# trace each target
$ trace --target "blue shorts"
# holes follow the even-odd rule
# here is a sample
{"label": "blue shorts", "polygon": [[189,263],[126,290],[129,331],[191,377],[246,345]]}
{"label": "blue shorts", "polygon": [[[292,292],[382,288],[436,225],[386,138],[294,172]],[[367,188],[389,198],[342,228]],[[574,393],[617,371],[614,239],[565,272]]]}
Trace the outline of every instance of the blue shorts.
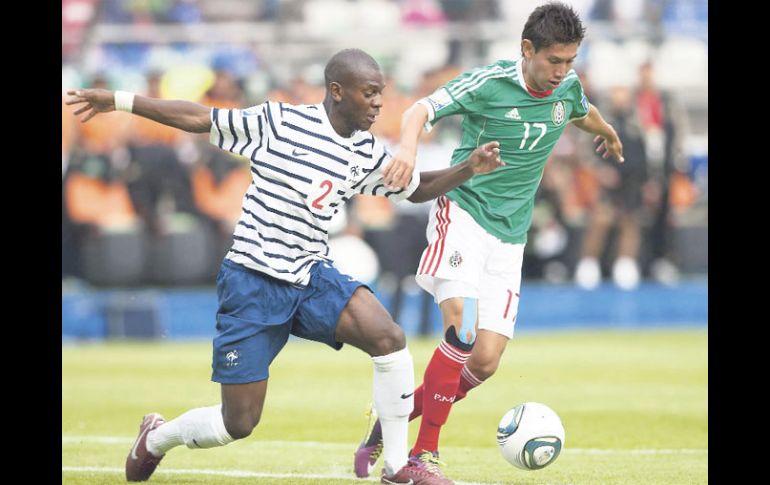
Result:
{"label": "blue shorts", "polygon": [[268,379],[268,367],[286,343],[290,334],[307,339],[324,343],[339,351],[343,344],[335,340],[336,325],[341,313],[357,288],[366,285],[338,272],[330,263],[318,262],[312,267],[310,281],[307,287],[299,287],[247,268],[226,259],[222,263],[217,280],[217,290],[219,306],[216,318],[216,335],[213,342],[212,381],[224,384],[241,384]]}

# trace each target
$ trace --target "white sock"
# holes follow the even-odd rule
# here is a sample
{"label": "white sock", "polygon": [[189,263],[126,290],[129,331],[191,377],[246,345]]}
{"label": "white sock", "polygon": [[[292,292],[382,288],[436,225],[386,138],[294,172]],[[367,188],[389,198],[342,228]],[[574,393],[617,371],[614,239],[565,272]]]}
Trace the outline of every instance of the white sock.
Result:
{"label": "white sock", "polygon": [[221,403],[213,406],[193,409],[162,425],[147,434],[147,450],[153,455],[157,457],[164,455],[167,451],[177,446],[184,444],[189,448],[208,448],[225,445],[235,440],[226,431],[221,411]]}
{"label": "white sock", "polygon": [[413,409],[414,376],[413,359],[407,347],[396,352],[383,356],[371,357],[374,364],[373,390],[374,398],[374,404],[382,427],[383,443],[383,454],[385,473],[391,475],[397,472],[408,462],[408,418]]}

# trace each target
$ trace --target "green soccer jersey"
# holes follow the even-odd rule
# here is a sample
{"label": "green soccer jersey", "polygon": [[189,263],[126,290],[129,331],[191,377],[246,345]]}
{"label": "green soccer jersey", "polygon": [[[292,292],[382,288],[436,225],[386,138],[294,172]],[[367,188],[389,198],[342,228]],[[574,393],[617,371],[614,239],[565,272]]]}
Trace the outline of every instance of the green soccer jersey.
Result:
{"label": "green soccer jersey", "polygon": [[558,87],[545,97],[536,97],[529,93],[525,83],[520,60],[500,60],[490,65],[465,72],[419,102],[429,111],[427,129],[439,119],[456,114],[463,115],[463,136],[460,146],[453,152],[451,166],[467,159],[475,148],[490,141],[499,141],[501,158],[506,165],[490,173],[474,176],[458,188],[448,192],[447,196],[470,214],[481,227],[506,243],[525,243],[532,218],[535,196],[547,159],[568,122],[588,115],[589,104],[577,75],[572,69]]}

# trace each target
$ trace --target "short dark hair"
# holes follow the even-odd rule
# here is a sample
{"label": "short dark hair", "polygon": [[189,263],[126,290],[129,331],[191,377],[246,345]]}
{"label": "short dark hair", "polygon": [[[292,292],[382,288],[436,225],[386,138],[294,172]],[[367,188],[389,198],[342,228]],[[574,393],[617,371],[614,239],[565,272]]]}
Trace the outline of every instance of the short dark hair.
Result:
{"label": "short dark hair", "polygon": [[368,54],[362,50],[358,49],[345,49],[338,52],[330,59],[325,67],[324,74],[325,82],[327,87],[332,82],[336,82],[345,85],[353,79],[363,69],[370,68],[379,71],[380,68],[376,61]]}
{"label": "short dark hair", "polygon": [[539,6],[529,16],[522,32],[522,40],[527,39],[531,41],[536,51],[549,47],[554,44],[580,44],[584,37],[585,30],[580,19],[575,11],[568,5],[554,2]]}

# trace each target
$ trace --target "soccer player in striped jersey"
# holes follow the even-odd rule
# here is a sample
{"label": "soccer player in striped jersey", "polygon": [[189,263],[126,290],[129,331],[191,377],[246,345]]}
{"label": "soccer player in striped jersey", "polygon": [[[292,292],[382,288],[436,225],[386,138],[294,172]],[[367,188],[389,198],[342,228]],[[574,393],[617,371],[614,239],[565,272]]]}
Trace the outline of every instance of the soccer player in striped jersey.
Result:
{"label": "soccer player in striped jersey", "polygon": [[337,350],[346,342],[370,354],[374,365],[374,403],[382,421],[385,458],[381,483],[439,485],[440,481],[420,468],[408,464],[408,416],[413,409],[414,366],[401,329],[365,285],[337,271],[329,259],[328,232],[330,218],[355,194],[380,195],[396,200],[427,201],[459,185],[477,173],[486,173],[502,166],[497,142],[487,143],[472,152],[465,162],[443,170],[415,174],[404,189],[388,190],[381,172],[392,156],[368,130],[382,107],[383,76],[375,60],[363,51],[348,48],[332,56],[325,69],[326,95],[322,104],[297,106],[269,101],[246,109],[211,109],[193,102],[154,99],[125,92],[89,89],[69,91],[68,105],[85,103],[74,112],[86,122],[100,112],[127,111],[185,131],[210,134],[212,144],[251,159],[252,182],[243,199],[241,217],[235,230],[233,245],[223,261],[217,281],[218,308],[213,346],[212,380],[221,384],[222,404],[194,409],[168,422],[158,413],[146,414],[125,465],[128,481],[147,481],[167,451],[182,444],[190,448],[218,447],[249,435],[260,419],[266,392],[269,366],[291,334],[326,344]]}
{"label": "soccer player in striped jersey", "polygon": [[[622,145],[616,133],[584,95],[581,82],[571,67],[585,32],[581,22],[570,6],[551,2],[534,9],[522,31],[521,58],[513,60],[502,60],[464,73],[408,109],[403,115],[399,150],[386,171],[386,181],[397,186],[405,183],[414,165],[417,144],[422,127],[427,130],[440,119],[453,115],[462,115],[463,137],[451,160],[451,166],[462,161],[476,147],[490,140],[499,140],[504,167],[492,173],[472,179],[438,199],[433,206],[427,232],[428,244],[417,269],[417,283],[434,296],[442,314],[445,334],[425,370],[423,383],[415,391],[415,404],[410,420],[422,415],[419,434],[409,458],[439,476],[443,476],[438,466],[439,435],[453,404],[495,373],[508,340],[512,339],[519,301],[523,250],[532,218],[535,195],[549,155],[568,122],[596,136],[598,152],[622,162]],[[381,426],[376,421],[355,454],[356,474],[366,476],[365,465],[377,460]]]}

